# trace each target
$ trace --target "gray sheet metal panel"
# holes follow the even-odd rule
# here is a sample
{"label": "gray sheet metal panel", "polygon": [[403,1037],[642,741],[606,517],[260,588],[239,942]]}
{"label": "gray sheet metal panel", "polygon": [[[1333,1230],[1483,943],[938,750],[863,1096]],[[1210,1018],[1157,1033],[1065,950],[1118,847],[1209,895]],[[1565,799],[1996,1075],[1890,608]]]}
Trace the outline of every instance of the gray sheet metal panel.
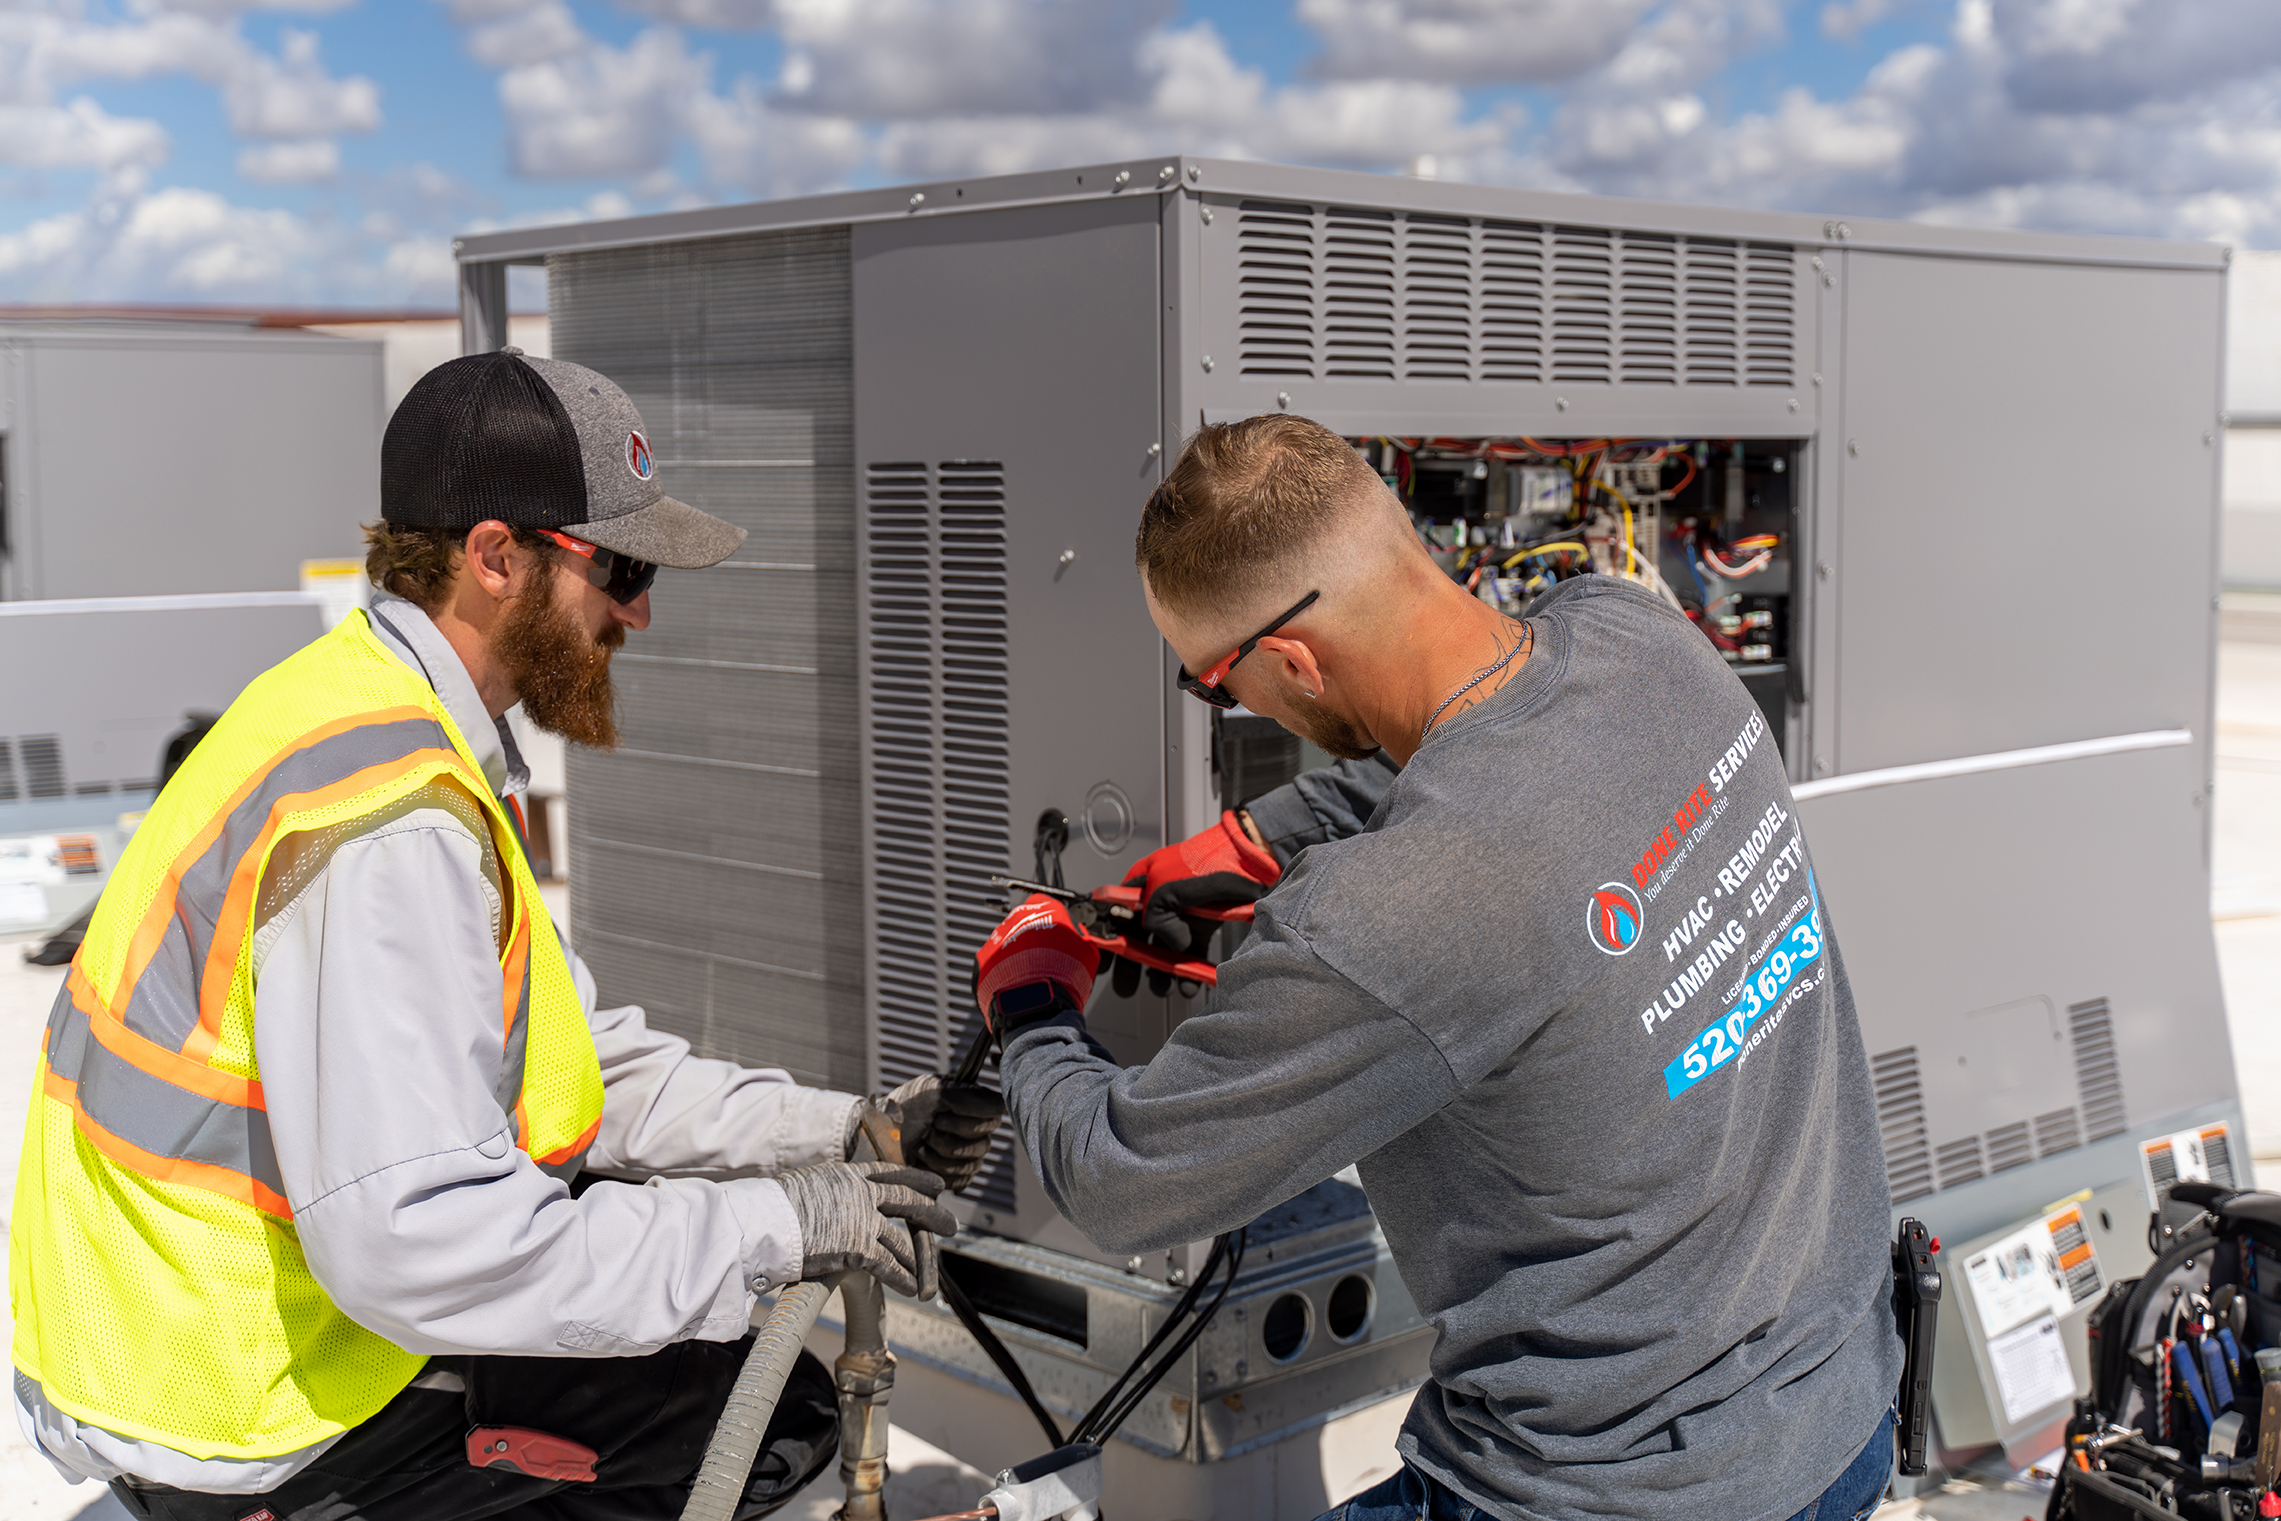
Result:
{"label": "gray sheet metal panel", "polygon": [[20,328],[4,335],[13,355],[15,403],[9,433],[9,532],[15,547],[5,593],[13,600],[296,589],[302,559],[358,555],[362,523],[378,518],[377,462],[382,410],[381,352],[378,342],[292,333],[93,326]]}
{"label": "gray sheet metal panel", "polygon": [[[1033,822],[1050,805],[1075,821],[1066,861],[1072,886],[1118,880],[1131,860],[1164,840],[1160,642],[1146,616],[1132,562],[1132,520],[1158,472],[1158,202],[1128,199],[853,228],[858,461],[875,499],[863,587],[866,745],[875,777],[873,942],[880,1011],[879,1081],[896,1081],[923,1060],[948,1060],[971,1023],[966,1005],[971,953],[1001,911],[983,907],[985,870],[1030,872]],[[1164,1000],[1144,997],[1098,1011],[1099,1033],[1143,1057],[1163,1037]],[[959,497],[1002,491],[1002,517],[963,521],[1002,537],[1002,560],[959,559]],[[979,618],[973,590],[993,575],[1002,589],[1003,646],[986,647],[959,631]],[[1032,1179],[1018,1191],[1023,1225],[1053,1218]],[[962,780],[955,723],[962,690],[971,710]],[[1011,1200],[1002,1189],[984,1192],[1002,1232]],[[1129,819],[1117,825],[1110,787],[1122,794]],[[930,811],[922,784],[931,777],[943,801]],[[997,698],[981,684],[1002,660]],[[990,743],[985,708],[1004,713]],[[1089,806],[1094,812],[1102,849],[1084,828]]]}
{"label": "gray sheet metal panel", "polygon": [[909,185],[476,235],[455,240],[461,262],[533,262],[551,253],[701,240],[764,230],[918,221],[1025,206],[1158,195],[1173,191],[1379,204],[1450,215],[1512,217],[1692,234],[1905,250],[1932,255],[2218,268],[2227,256],[2218,245],[1943,227],[1533,191],[1258,162],[1177,156]]}
{"label": "gray sheet metal panel", "polygon": [[1833,765],[1843,772],[2164,727],[2197,730],[2198,789],[2207,777],[2216,449],[2221,273],[1979,263],[1853,252],[1838,275],[1846,300],[1842,549],[1836,559],[1840,709]]}
{"label": "gray sheet metal panel", "polygon": [[1878,1086],[1891,1182],[1898,1202],[1931,1191],[1914,1212],[1944,1232],[1981,1226],[1944,1218],[1949,1190],[2126,1129],[2170,1129],[2207,1104],[2234,1105],[2237,1095],[2206,898],[2192,748],[2177,747],[2086,758],[1810,798],[1798,807],[1855,995]]}
{"label": "gray sheet metal panel", "polygon": [[558,256],[548,266],[555,353],[618,380],[642,411],[667,492],[748,529],[748,541],[721,567],[661,574],[652,595],[653,623],[617,656],[625,744],[612,754],[571,747],[573,939],[610,999],[644,1004],[654,1022],[689,1037],[704,1054],[788,1068],[804,1080],[854,1090],[865,1083],[859,783],[855,712],[851,321],[846,232],[825,228],[703,243]]}

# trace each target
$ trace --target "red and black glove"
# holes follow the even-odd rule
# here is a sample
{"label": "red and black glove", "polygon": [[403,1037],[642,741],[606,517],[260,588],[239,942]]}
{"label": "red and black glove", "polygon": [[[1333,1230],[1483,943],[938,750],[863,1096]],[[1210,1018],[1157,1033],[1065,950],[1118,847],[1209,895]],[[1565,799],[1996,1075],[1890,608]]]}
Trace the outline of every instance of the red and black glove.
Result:
{"label": "red and black glove", "polygon": [[976,953],[976,1001],[1000,1047],[1010,1030],[1071,1008],[1082,1010],[1094,985],[1099,954],[1084,938],[1062,903],[1034,893],[1009,913]]}
{"label": "red and black glove", "polygon": [[1178,958],[1200,959],[1219,922],[1192,916],[1197,908],[1222,909],[1255,902],[1279,881],[1283,871],[1271,852],[1248,837],[1233,811],[1224,811],[1216,824],[1182,842],[1156,850],[1134,862],[1123,884],[1142,889],[1141,932],[1151,944]]}

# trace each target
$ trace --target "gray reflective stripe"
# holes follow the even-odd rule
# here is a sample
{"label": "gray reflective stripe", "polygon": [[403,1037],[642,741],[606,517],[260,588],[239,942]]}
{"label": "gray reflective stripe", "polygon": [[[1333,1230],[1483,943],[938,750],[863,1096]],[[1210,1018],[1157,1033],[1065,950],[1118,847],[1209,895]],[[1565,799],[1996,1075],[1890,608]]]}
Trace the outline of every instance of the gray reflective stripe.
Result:
{"label": "gray reflective stripe", "polygon": [[92,1037],[89,1018],[72,1003],[66,990],[50,1023],[48,1047],[49,1070],[77,1084],[78,1106],[94,1123],[120,1139],[152,1155],[219,1167],[252,1178],[282,1198],[286,1191],[265,1112],[195,1094],[145,1072],[108,1050]]}
{"label": "gray reflective stripe", "polygon": [[166,932],[120,1014],[128,1028],[169,1049],[179,1051],[197,1025],[200,981],[231,880],[242,857],[258,840],[275,805],[285,797],[331,786],[366,768],[402,758],[422,749],[453,750],[448,734],[434,719],[422,718],[363,725],[326,738],[281,759],[231,813],[213,841],[182,874]]}
{"label": "gray reflective stripe", "polygon": [[512,1124],[516,1105],[521,1095],[525,1071],[532,976],[529,959],[527,955],[515,1016],[506,1034],[502,1065],[495,1093],[495,1098]]}

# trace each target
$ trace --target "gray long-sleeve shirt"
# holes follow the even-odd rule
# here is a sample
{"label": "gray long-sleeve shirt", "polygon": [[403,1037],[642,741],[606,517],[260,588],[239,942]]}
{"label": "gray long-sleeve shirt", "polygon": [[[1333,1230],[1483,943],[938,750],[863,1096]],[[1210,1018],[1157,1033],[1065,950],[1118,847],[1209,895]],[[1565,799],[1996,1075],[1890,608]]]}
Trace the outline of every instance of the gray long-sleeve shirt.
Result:
{"label": "gray long-sleeve shirt", "polygon": [[[483,844],[456,812],[421,808],[351,840],[255,933],[256,1047],[269,1121],[302,1249],[315,1278],[349,1317],[415,1353],[638,1355],[683,1339],[729,1340],[744,1334],[755,1295],[798,1279],[802,1258],[799,1223],[770,1173],[844,1155],[859,1099],[796,1085],[787,1073],[695,1058],[684,1040],[649,1028],[639,1007],[597,1010],[595,984],[581,960],[568,957],[600,1059],[606,1102],[587,1167],[649,1184],[596,1186],[577,1198],[518,1150],[493,1091],[503,1060],[496,933],[505,904],[483,865]],[[330,1441],[270,1460],[202,1459],[75,1421],[20,1374],[15,1384],[19,1425],[68,1475],[105,1481],[124,1473],[185,1489],[257,1494],[316,1460]],[[518,792],[527,781],[508,726],[490,718],[451,646],[413,603],[380,597],[374,627],[394,655],[429,678],[496,790]]]}
{"label": "gray long-sleeve shirt", "polygon": [[[1494,698],[1440,726],[1391,785],[1361,833],[1311,842],[1258,907],[1253,934],[1222,970],[1211,1011],[1182,1024],[1150,1065],[1120,1070],[1071,1014],[1015,1036],[1003,1063],[1012,1116],[1052,1199],[1090,1238],[1115,1253],[1145,1251],[1231,1229],[1355,1162],[1406,1285],[1440,1336],[1400,1442],[1404,1456],[1495,1516],[1784,1519],[1811,1502],[1868,1441],[1898,1382],[1900,1350],[1888,1302],[1887,1194],[1865,1053],[1773,740],[1751,699],[1703,638],[1666,605],[1611,577],[1572,582],[1537,605],[1534,657]],[[1263,799],[1271,817],[1303,806],[1328,835],[1341,809],[1319,795]]]}

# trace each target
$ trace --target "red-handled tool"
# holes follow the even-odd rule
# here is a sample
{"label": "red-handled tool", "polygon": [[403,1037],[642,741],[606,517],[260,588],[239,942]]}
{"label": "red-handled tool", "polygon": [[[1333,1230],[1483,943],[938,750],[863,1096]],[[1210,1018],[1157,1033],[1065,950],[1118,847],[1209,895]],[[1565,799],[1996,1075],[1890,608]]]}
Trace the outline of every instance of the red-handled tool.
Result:
{"label": "red-handled tool", "polygon": [[[1186,981],[1216,986],[1216,967],[1205,961],[1176,959],[1132,936],[1140,929],[1141,891],[1139,886],[1107,885],[1089,893],[993,874],[989,883],[1025,893],[1042,894],[1063,903],[1084,939],[1097,949]],[[1255,914],[1251,903],[1219,908],[1199,908],[1186,911],[1193,917],[1219,921],[1251,922]]]}
{"label": "red-handled tool", "polygon": [[563,1437],[519,1427],[475,1427],[466,1434],[466,1452],[469,1463],[476,1467],[499,1467],[537,1478],[569,1482],[593,1482],[598,1454],[592,1449]]}

